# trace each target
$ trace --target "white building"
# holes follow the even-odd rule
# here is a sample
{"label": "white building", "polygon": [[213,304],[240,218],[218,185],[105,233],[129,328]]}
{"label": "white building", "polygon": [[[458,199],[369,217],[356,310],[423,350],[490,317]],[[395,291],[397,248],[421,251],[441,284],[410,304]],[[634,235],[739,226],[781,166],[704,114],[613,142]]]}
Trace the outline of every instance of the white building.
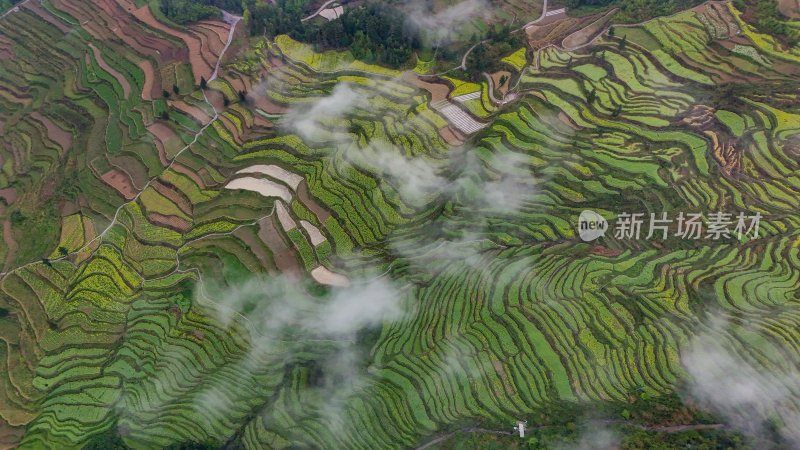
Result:
{"label": "white building", "polygon": [[527,423],[527,421],[518,421],[516,426],[514,428],[515,431],[518,431],[520,439],[525,437],[525,431]]}

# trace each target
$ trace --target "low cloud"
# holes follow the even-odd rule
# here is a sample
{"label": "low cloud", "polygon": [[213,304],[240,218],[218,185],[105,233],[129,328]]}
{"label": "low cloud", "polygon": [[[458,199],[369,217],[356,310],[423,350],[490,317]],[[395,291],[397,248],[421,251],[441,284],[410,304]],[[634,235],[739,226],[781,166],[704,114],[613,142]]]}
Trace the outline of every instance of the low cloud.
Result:
{"label": "low cloud", "polygon": [[379,326],[385,320],[400,320],[404,313],[400,303],[401,291],[387,278],[376,278],[343,288],[331,288],[329,294],[319,297],[311,295],[298,280],[282,277],[255,277],[239,285],[220,291],[211,307],[217,311],[216,318],[226,327],[239,317],[250,324],[259,334],[253,340],[258,341],[309,339],[352,340],[361,329]]}
{"label": "low cloud", "polygon": [[309,104],[296,106],[290,109],[281,120],[282,126],[288,132],[297,134],[304,139],[316,141],[329,136],[335,123],[339,121],[356,108],[367,104],[366,98],[346,83],[338,83],[329,96],[323,97]]}
{"label": "low cloud", "polygon": [[620,448],[621,440],[620,435],[614,431],[603,425],[598,423],[590,422],[582,427],[582,431],[578,438],[577,442],[568,446],[562,447],[558,450],[612,450]]}
{"label": "low cloud", "polygon": [[[350,398],[369,388],[373,381],[367,369],[371,360],[366,348],[359,341],[360,333],[372,329],[378,329],[386,322],[404,320],[407,315],[403,301],[406,292],[389,279],[378,277],[351,279],[351,286],[344,288],[332,288],[324,295],[313,295],[300,280],[284,276],[271,277],[255,277],[236,286],[210,289],[214,301],[210,304],[208,298],[198,299],[214,311],[216,319],[226,327],[247,326],[252,332],[248,352],[231,363],[243,383],[256,383],[259,376],[277,367],[283,367],[312,360],[320,375],[304,392],[312,398],[316,398],[315,407],[299,412],[296,420],[316,416],[325,423],[332,434],[344,433],[348,426],[345,410]],[[195,408],[206,410],[213,408],[220,420],[242,399],[228,398],[228,388],[213,384],[204,387],[195,400]]]}
{"label": "low cloud", "polygon": [[[484,176],[479,180],[476,191],[477,195],[471,200],[465,200],[468,207],[479,209],[491,209],[502,215],[511,215],[517,213],[526,201],[531,200],[538,191],[539,179],[534,176],[528,164],[528,159],[526,155],[514,152],[506,152],[502,153],[494,153],[489,160],[484,162],[471,159],[470,164],[475,165],[478,172],[483,172]],[[481,167],[485,164],[486,168]]]}
{"label": "low cloud", "polygon": [[422,0],[405,2],[403,9],[409,20],[418,27],[423,37],[429,45],[446,44],[454,37],[454,31],[472,19],[485,17],[491,6],[484,0],[465,0],[439,11],[434,11],[433,2]]}
{"label": "low cloud", "polygon": [[800,448],[800,411],[796,396],[800,391],[800,373],[794,368],[779,369],[768,364],[757,366],[726,344],[730,326],[722,321],[714,321],[707,331],[700,333],[693,339],[682,357],[682,363],[689,376],[688,396],[700,405],[723,416],[733,426],[752,436],[766,436],[768,422],[772,422],[780,435],[795,448]]}
{"label": "low cloud", "polygon": [[407,157],[402,154],[400,149],[385,141],[373,141],[365,148],[351,148],[345,155],[350,162],[378,175],[391,184],[400,194],[403,200],[413,205],[421,205],[434,194],[445,192],[449,181],[439,174],[443,168],[441,163],[431,159],[418,157]]}

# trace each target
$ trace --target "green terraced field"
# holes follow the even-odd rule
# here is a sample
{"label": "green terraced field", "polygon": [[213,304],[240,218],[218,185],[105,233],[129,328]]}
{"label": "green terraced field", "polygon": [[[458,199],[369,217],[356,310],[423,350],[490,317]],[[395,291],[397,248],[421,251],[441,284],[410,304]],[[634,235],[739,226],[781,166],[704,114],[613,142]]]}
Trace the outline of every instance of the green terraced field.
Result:
{"label": "green terraced field", "polygon": [[[435,52],[396,70],[355,60],[347,50],[320,51],[287,35],[247,37],[248,19],[206,20],[183,26],[166,21],[156,3],[128,0],[29,0],[0,19],[0,339],[0,446],[24,449],[139,448],[333,449],[434,448],[649,448],[795,448],[800,445],[800,99],[800,51],[748,23],[736,2],[710,2],[669,17],[607,29],[586,47],[568,53],[556,42],[544,49],[514,49],[499,62],[514,71],[503,92],[487,76],[469,80],[459,69],[433,76]],[[761,216],[758,236],[682,239],[673,230],[663,239],[627,239],[610,231],[592,243],[579,237],[578,216],[590,209],[611,220],[621,213],[662,214],[729,212]],[[506,0],[491,15],[493,21],[541,10]],[[485,26],[480,16],[468,18],[466,34]],[[512,427],[527,420],[528,434],[522,439]]]}

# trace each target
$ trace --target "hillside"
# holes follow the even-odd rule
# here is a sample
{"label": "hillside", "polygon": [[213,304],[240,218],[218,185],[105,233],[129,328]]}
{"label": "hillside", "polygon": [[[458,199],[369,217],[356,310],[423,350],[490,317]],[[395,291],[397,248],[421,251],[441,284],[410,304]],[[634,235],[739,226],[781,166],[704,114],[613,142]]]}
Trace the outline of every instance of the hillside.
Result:
{"label": "hillside", "polygon": [[[0,342],[0,448],[245,448],[791,448],[800,446],[800,295],[800,47],[793,39],[800,23],[784,1],[776,15],[756,1],[689,3],[664,15],[635,20],[615,2],[586,6],[522,1],[408,3],[404,6],[349,2],[240,2],[241,12],[208,0],[209,13],[186,21],[154,0],[25,0],[0,17]],[[587,240],[580,223],[587,209],[609,223],[605,236]],[[262,17],[284,7],[274,24]],[[378,56],[380,48],[393,48],[392,58]],[[665,229],[647,227],[666,217]],[[525,438],[513,427],[526,421]]]}

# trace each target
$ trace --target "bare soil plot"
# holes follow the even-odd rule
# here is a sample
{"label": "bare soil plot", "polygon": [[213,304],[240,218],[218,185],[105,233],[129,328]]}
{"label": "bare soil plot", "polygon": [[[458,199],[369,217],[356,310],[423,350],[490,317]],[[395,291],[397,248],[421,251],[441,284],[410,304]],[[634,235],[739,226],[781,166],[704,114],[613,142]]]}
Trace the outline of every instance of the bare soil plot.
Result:
{"label": "bare soil plot", "polygon": [[[200,43],[200,56],[211,69],[211,70],[205,79],[211,79],[213,76],[213,68],[215,67],[218,57],[221,53],[221,48],[215,52],[214,49],[213,42],[217,41],[216,34],[212,31],[196,25],[190,25],[187,29],[192,36],[195,36]],[[196,85],[200,80],[195,80]]]}
{"label": "bare soil plot", "polygon": [[144,187],[150,179],[150,176],[147,171],[147,167],[138,157],[128,154],[124,154],[120,155],[110,155],[106,157],[111,167],[118,169],[126,173],[133,184],[134,189],[138,190]]}
{"label": "bare soil plot", "polygon": [[255,101],[254,104],[257,108],[269,114],[284,114],[288,111],[287,107],[277,104],[271,101],[262,95],[254,95],[253,97]]}
{"label": "bare soil plot", "polygon": [[[289,111],[287,107],[274,103],[268,99],[264,93],[264,88],[259,85],[263,82],[257,78],[253,78],[260,81],[254,85],[250,77],[242,77],[226,77],[226,80],[236,89],[242,89],[248,92],[248,97],[253,103],[255,107],[269,114],[283,114]],[[254,120],[257,124],[267,124],[268,127],[273,127],[272,123],[267,121],[262,117],[260,121],[257,114]],[[268,72],[262,72],[260,77],[265,77]],[[282,63],[279,59],[275,61]]]}
{"label": "bare soil plot", "polygon": [[[253,115],[254,128],[274,128],[274,124],[259,114]],[[255,130],[251,130],[251,134],[248,134],[248,139],[254,138],[256,134],[258,134]]]}
{"label": "bare soil plot", "polygon": [[198,31],[202,31],[208,38],[208,42],[211,52],[216,55],[220,55],[228,38],[230,27],[225,22],[213,20],[204,20],[193,25],[192,28]]}
{"label": "bare soil plot", "polygon": [[89,242],[93,240],[97,235],[94,225],[93,221],[86,216],[82,216],[83,225],[84,233],[84,242]]}
{"label": "bare soil plot", "polygon": [[275,215],[259,220],[259,229],[258,236],[270,249],[276,266],[281,273],[298,276],[302,272],[293,247],[286,243],[283,238],[277,227]]}
{"label": "bare soil plot", "polygon": [[[279,198],[288,203],[292,201],[292,195],[288,188],[276,182],[267,179],[250,177],[232,179],[225,187],[227,189],[240,189],[258,193],[263,196]],[[276,206],[280,218],[282,223],[288,223],[291,219],[286,211],[286,215],[282,215],[282,211],[285,211],[281,203],[281,207]]]}
{"label": "bare soil plot", "polygon": [[304,220],[300,220],[301,227],[305,230],[309,237],[310,242],[315,247],[327,241],[326,238],[316,226]]}
{"label": "bare soil plot", "polygon": [[38,112],[31,113],[31,117],[43,124],[47,131],[48,138],[59,145],[64,150],[69,150],[72,146],[73,138],[72,133],[59,127],[51,120]]}
{"label": "bare soil plot", "polygon": [[191,224],[186,220],[176,216],[162,214],[154,212],[148,212],[147,217],[148,221],[156,225],[166,227],[179,232],[183,233],[191,229]]}
{"label": "bare soil plot", "polygon": [[71,29],[68,25],[54,16],[48,11],[42,7],[38,2],[31,1],[24,3],[23,7],[31,11],[64,33],[68,33]]}
{"label": "bare soil plot", "polygon": [[330,212],[323,207],[310,195],[306,181],[305,180],[299,184],[297,190],[297,198],[316,216],[320,223],[324,223],[331,215]]}
{"label": "bare soil plot", "polygon": [[558,115],[559,120],[563,123],[569,127],[574,130],[578,130],[581,128],[576,124],[575,124],[571,118],[565,113],[561,110]]}
{"label": "bare soil plot", "polygon": [[154,143],[155,147],[156,146],[160,163],[165,167],[170,164],[170,160],[167,158],[166,151],[163,144],[160,140],[156,139],[155,138]]}
{"label": "bare soil plot", "polygon": [[221,92],[211,89],[207,89],[205,92],[209,103],[212,105],[215,110],[220,111],[225,110],[224,100],[224,96]]}
{"label": "bare soil plot", "polygon": [[13,204],[17,197],[17,190],[13,187],[7,187],[0,190],[0,199],[4,200],[6,204],[10,205]]}
{"label": "bare soil plot", "polygon": [[232,235],[247,245],[249,249],[261,263],[262,267],[271,268],[273,264],[269,254],[264,247],[265,245],[251,229],[241,228],[234,231]]}
{"label": "bare soil plot", "polygon": [[291,187],[295,192],[301,184],[305,179],[301,176],[286,170],[279,166],[273,165],[269,165],[257,164],[237,171],[236,174],[260,173],[280,181]]}
{"label": "bare soil plot", "polygon": [[191,216],[193,212],[193,207],[191,201],[176,189],[166,184],[160,180],[156,179],[151,185],[156,191],[176,205],[178,209],[188,216]]}
{"label": "bare soil plot", "polygon": [[275,201],[275,212],[276,214],[282,229],[287,232],[296,228],[297,228],[297,224],[291,216],[288,209],[284,203],[280,201]]}
{"label": "bare soil plot", "polygon": [[338,287],[348,287],[350,284],[349,279],[343,275],[335,273],[323,266],[319,266],[311,271],[311,275],[314,280],[321,284]]}
{"label": "bare soil plot", "polygon": [[104,41],[112,37],[113,33],[109,31],[115,26],[107,22],[107,18],[95,8],[93,12],[87,11],[84,7],[90,7],[90,4],[83,4],[80,2],[76,2],[69,0],[52,0],[53,5],[58,9],[66,12],[75,18],[80,22],[81,27],[98,40]]}
{"label": "bare soil plot", "polygon": [[13,44],[11,40],[0,34],[0,59],[11,59],[15,57],[15,54],[12,49]]}
{"label": "bare soil plot", "polygon": [[585,45],[589,43],[600,34],[610,20],[619,10],[615,8],[583,28],[571,34],[563,40],[561,46],[568,50],[577,48]]}
{"label": "bare soil plot", "polygon": [[194,105],[189,104],[181,100],[172,100],[168,102],[171,106],[192,117],[198,122],[203,125],[209,123],[212,119],[212,117],[206,113],[203,109]]}
{"label": "bare soil plot", "polygon": [[464,141],[460,134],[448,125],[438,130],[440,136],[444,139],[447,144],[455,146],[461,145]]}
{"label": "bare soil plot", "polygon": [[180,138],[173,130],[163,123],[159,122],[155,122],[147,126],[147,130],[157,138],[163,144],[166,156],[168,159],[172,159],[177,152],[182,148],[182,142]]}
{"label": "bare soil plot", "polygon": [[446,100],[451,90],[450,86],[444,83],[437,83],[425,81],[423,80],[414,73],[410,71],[407,71],[403,73],[402,79],[419,88],[428,91],[431,95],[431,102],[433,103]]}
{"label": "bare soil plot", "polygon": [[721,124],[716,117],[714,108],[702,104],[698,104],[693,107],[678,123],[702,132],[706,136],[710,142],[710,152],[714,159],[718,164],[722,173],[729,178],[736,177],[740,170],[741,166],[741,151],[737,149],[738,140],[730,134],[726,127]]}
{"label": "bare soil plot", "polygon": [[796,0],[778,0],[778,9],[783,15],[792,19],[800,19],[800,1]]}
{"label": "bare soil plot", "polygon": [[[490,76],[492,80],[495,91],[499,93],[501,97],[505,95],[508,91],[511,79],[511,72],[504,70],[492,73]],[[506,78],[506,82],[501,85],[500,81],[503,76],[507,77]]]}
{"label": "bare soil plot", "polygon": [[170,41],[147,29],[146,25],[136,20],[132,14],[136,7],[133,3],[124,0],[100,0],[96,4],[116,21],[117,26],[111,28],[112,32],[128,46],[134,49],[139,53],[150,57],[158,61],[166,61],[177,60],[188,62],[188,50],[180,45],[178,40]]}
{"label": "bare soil plot", "polygon": [[108,64],[103,58],[100,50],[91,43],[88,43],[89,47],[92,49],[94,56],[100,67],[116,79],[123,89],[124,98],[126,99],[130,98],[131,87],[127,79],[119,72]]}
{"label": "bare soil plot", "polygon": [[202,189],[206,188],[205,184],[201,177],[193,171],[187,167],[183,165],[176,162],[171,167],[174,171],[186,176],[190,178],[198,186]]}
{"label": "bare soil plot", "polygon": [[581,18],[557,16],[556,19],[531,26],[525,29],[529,44],[533,49],[542,48],[550,45],[561,44],[564,39],[571,34],[579,30],[600,17],[600,14]]}
{"label": "bare soil plot", "polygon": [[189,62],[192,67],[195,85],[200,82],[201,77],[209,79],[212,72],[214,64],[208,61],[216,61],[217,55],[211,55],[207,54],[210,50],[206,43],[204,46],[203,39],[198,34],[185,32],[173,29],[161,23],[155,18],[147,5],[141,7],[133,10],[132,13],[136,18],[150,27],[181,40],[187,45]]}
{"label": "bare soil plot", "polygon": [[25,426],[12,426],[5,422],[1,428],[0,426],[0,448],[7,449],[16,448],[21,440],[25,433]]}
{"label": "bare soil plot", "polygon": [[20,104],[24,106],[28,106],[33,100],[26,94],[19,95],[4,87],[0,86],[0,96],[5,97],[9,102]]}
{"label": "bare soil plot", "polygon": [[243,140],[236,126],[228,116],[222,115],[218,115],[218,123],[221,123],[228,132],[232,137],[234,141],[237,145],[243,145]]}
{"label": "bare soil plot", "polygon": [[621,250],[613,249],[599,245],[595,245],[590,250],[592,254],[600,256],[609,257],[615,257],[619,256],[622,252]]}
{"label": "bare soil plot", "polygon": [[126,200],[130,201],[135,197],[137,193],[130,179],[126,173],[119,169],[114,168],[103,174],[101,178],[104,182],[113,188],[123,196]]}
{"label": "bare soil plot", "polygon": [[225,80],[229,82],[235,91],[239,92],[240,91],[244,91],[249,92],[249,85],[240,77],[225,77]]}
{"label": "bare soil plot", "polygon": [[[138,62],[138,67],[144,72],[144,81],[141,95],[143,100],[150,101],[157,97],[158,93],[160,90],[160,83],[155,76],[155,72],[151,63],[149,60],[144,59]],[[158,84],[158,89],[153,90],[156,88],[156,84]]]}
{"label": "bare soil plot", "polygon": [[[70,2],[70,8],[64,8],[80,21],[82,26],[87,28],[92,35],[102,40],[113,41],[115,37],[140,54],[149,56],[157,60],[163,60],[180,59],[188,61],[188,53],[185,48],[180,48],[177,44],[146,30],[117,2],[109,0],[99,0],[92,2]],[[57,0],[59,9],[64,6],[65,0]],[[128,11],[133,11],[130,7]]]}

